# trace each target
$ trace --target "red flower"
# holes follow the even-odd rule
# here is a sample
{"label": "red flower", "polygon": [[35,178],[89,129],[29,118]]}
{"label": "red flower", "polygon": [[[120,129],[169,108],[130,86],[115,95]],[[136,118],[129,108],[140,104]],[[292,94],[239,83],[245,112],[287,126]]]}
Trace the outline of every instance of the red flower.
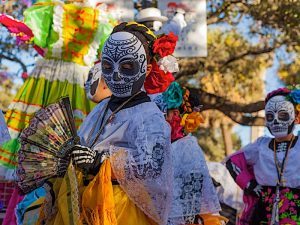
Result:
{"label": "red flower", "polygon": [[21,79],[25,79],[24,80],[28,78],[29,76],[27,72],[23,72],[21,76],[23,78]]}
{"label": "red flower", "polygon": [[169,73],[166,73],[160,69],[156,62],[154,60],[152,63],[152,69],[151,73],[147,76],[144,85],[145,89],[148,94],[152,94],[161,93],[165,91],[174,80],[174,78],[172,74],[168,72]]}
{"label": "red flower", "polygon": [[160,55],[162,58],[169,55],[173,54],[175,50],[176,45],[178,38],[175,34],[171,32],[168,35],[164,35],[156,40],[153,45],[153,52]]}
{"label": "red flower", "polygon": [[183,129],[184,129],[182,125],[181,127],[181,119],[180,115],[179,110],[175,109],[177,110],[172,110],[168,111],[167,122],[170,124],[171,128],[171,140],[172,142],[177,140],[183,137],[184,137]]}

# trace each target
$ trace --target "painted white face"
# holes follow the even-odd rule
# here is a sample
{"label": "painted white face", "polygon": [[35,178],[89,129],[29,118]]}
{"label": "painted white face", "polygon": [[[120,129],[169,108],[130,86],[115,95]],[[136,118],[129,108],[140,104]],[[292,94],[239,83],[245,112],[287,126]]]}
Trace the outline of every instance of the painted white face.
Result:
{"label": "painted white face", "polygon": [[295,118],[295,111],[294,106],[291,102],[287,101],[285,96],[279,95],[271,98],[267,103],[265,107],[266,119],[266,125],[272,134],[274,136],[278,138],[280,137],[284,137],[291,133],[293,131]]}
{"label": "painted white face", "polygon": [[147,68],[147,63],[146,52],[143,45],[139,39],[134,35],[128,32],[118,32],[113,34],[112,34],[106,42],[103,49],[101,62],[102,66],[102,75],[105,80],[107,85],[113,94],[118,97],[127,97],[131,96],[141,90],[143,86],[145,80]]}
{"label": "painted white face", "polygon": [[89,72],[88,79],[85,84],[85,90],[88,98],[91,100],[93,99],[96,93],[98,86],[98,85],[101,80],[102,71],[101,68],[101,63],[98,63],[94,65]]}

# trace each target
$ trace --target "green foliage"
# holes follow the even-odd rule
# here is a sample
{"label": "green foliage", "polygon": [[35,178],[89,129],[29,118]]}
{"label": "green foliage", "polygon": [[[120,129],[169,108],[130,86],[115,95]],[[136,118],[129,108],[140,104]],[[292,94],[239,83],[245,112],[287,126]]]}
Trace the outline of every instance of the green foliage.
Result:
{"label": "green foliage", "polygon": [[[280,1],[261,1],[261,3],[254,6],[250,8],[249,13],[255,20],[260,21],[260,26],[263,33],[269,35],[270,39],[276,42],[285,47],[286,55],[280,56],[278,58],[280,62],[280,66],[278,76],[287,84],[300,84],[300,27],[299,23],[300,17],[300,1],[282,0]],[[260,28],[257,25],[256,28]]]}
{"label": "green foliage", "polygon": [[300,45],[296,47],[295,48],[295,54],[292,60],[288,63],[281,62],[281,65],[279,71],[279,78],[287,84],[300,84]]}
{"label": "green foliage", "polygon": [[[278,1],[250,0],[212,0],[207,1],[208,15],[207,19],[208,23],[208,57],[203,60],[205,69],[192,77],[193,82],[186,77],[180,81],[184,83],[188,82],[196,87],[200,87],[205,91],[221,96],[229,100],[243,104],[257,101],[263,99],[263,91],[264,87],[263,76],[267,68],[273,65],[275,58],[279,61],[280,66],[278,72],[279,77],[287,84],[291,84],[300,83],[300,32],[299,20],[300,12],[300,1],[292,1],[286,0]],[[232,127],[236,124],[228,119],[221,113],[217,111],[209,111],[205,113],[207,122],[206,127],[201,129],[198,134],[200,144],[210,159],[217,160],[223,159],[225,154],[226,144],[221,129],[222,124]],[[240,140],[233,134],[231,146],[236,150],[240,144]]]}
{"label": "green foliage", "polygon": [[205,61],[205,68],[204,75],[200,75],[198,79],[201,86],[205,91],[230,99],[234,99],[235,102],[246,103],[253,102],[261,99],[262,97],[264,72],[272,60],[272,56],[269,54],[261,54],[258,56],[247,55],[239,59],[233,60],[235,57],[239,56],[241,52],[248,52],[250,49],[259,48],[259,45],[252,45],[241,35],[234,29],[224,32],[217,28],[208,30],[208,50],[209,54]]}
{"label": "green foliage", "polygon": [[[243,54],[256,49],[260,49],[264,47],[259,44],[252,44],[235,29],[223,30],[218,26],[209,29],[208,34],[208,56],[205,60],[204,70],[193,77],[195,81],[194,85],[199,86],[205,91],[225,98],[243,104],[254,102],[263,99],[263,94],[264,84],[263,80],[266,70],[272,63],[273,59],[273,55],[269,52],[255,56],[250,54],[241,57]],[[210,160],[219,161],[223,159],[227,152],[231,152],[240,148],[241,142],[238,135],[233,133],[228,143],[224,143],[224,138],[221,127],[224,124],[230,127],[229,132],[233,132],[232,127],[236,124],[217,110],[205,112],[205,115],[207,123],[205,128],[200,129],[198,134],[199,142]],[[181,82],[188,82],[184,78]]]}

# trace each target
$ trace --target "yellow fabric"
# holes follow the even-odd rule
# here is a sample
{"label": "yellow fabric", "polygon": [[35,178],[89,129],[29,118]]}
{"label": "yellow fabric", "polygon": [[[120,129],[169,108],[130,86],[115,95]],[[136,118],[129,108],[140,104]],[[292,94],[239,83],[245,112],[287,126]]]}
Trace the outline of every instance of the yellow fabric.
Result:
{"label": "yellow fabric", "polygon": [[[53,180],[53,191],[55,194],[55,204],[57,207],[57,211],[55,215],[50,215],[47,219],[44,212],[53,207],[50,203],[48,206],[47,201],[43,204],[39,219],[36,224],[37,225],[43,224],[42,221],[46,221],[45,225],[82,225],[82,221],[80,217],[79,207],[80,189],[78,193],[77,188],[83,187],[82,178],[82,174],[78,171],[75,175],[75,171],[71,163],[69,167],[67,172],[63,179],[59,178]],[[77,184],[74,183],[76,180]]]}
{"label": "yellow fabric", "polygon": [[83,62],[84,56],[88,53],[90,45],[93,41],[95,37],[95,33],[98,27],[98,18],[99,14],[98,10],[88,7],[80,7],[73,4],[64,4],[63,25],[63,30],[64,54],[62,54],[63,61],[71,61],[77,63],[81,65],[85,65],[84,60]]}
{"label": "yellow fabric", "polygon": [[221,222],[223,222],[227,223],[228,221],[228,219],[224,217],[216,215],[208,214],[201,214],[200,216],[202,219],[204,223],[203,225],[220,225],[225,224]]}
{"label": "yellow fabric", "polygon": [[113,189],[111,181],[111,166],[109,160],[105,160],[103,165],[102,165],[100,170],[96,177],[89,183],[88,187],[84,190],[82,198],[82,210],[83,216],[88,225],[117,225],[116,215],[115,213],[114,204]]}
{"label": "yellow fabric", "polygon": [[126,225],[158,225],[148,217],[130,200],[128,196],[122,189],[119,185],[114,185],[113,188],[114,199],[116,203],[115,208],[117,219],[117,224],[119,225],[123,225],[125,220],[126,221]]}
{"label": "yellow fabric", "polygon": [[98,174],[88,186],[85,190],[83,194],[82,203],[82,209],[85,221],[90,225],[124,225],[122,224],[131,225],[157,225],[143,213],[129,198],[119,185],[112,185],[111,178],[111,165],[109,160],[105,160]]}

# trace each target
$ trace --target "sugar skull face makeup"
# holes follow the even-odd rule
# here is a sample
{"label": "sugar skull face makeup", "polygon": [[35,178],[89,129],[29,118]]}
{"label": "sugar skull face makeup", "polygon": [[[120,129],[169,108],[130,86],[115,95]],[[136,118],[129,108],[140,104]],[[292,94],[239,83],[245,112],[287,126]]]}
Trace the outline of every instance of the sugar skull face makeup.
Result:
{"label": "sugar skull face makeup", "polygon": [[278,138],[278,137],[282,137],[286,136],[292,132],[294,127],[295,117],[295,112],[294,105],[290,102],[286,100],[285,96],[279,95],[271,98],[267,103],[265,108],[266,118],[266,125],[272,134],[274,136]]}
{"label": "sugar skull face makeup", "polygon": [[139,39],[134,35],[128,32],[118,32],[112,34],[107,41],[104,46],[102,54],[102,58],[101,62],[102,68],[102,73],[107,85],[113,94],[118,97],[128,97],[133,95],[142,89],[145,80],[147,69],[147,59],[146,52],[143,45]]}
{"label": "sugar skull face makeup", "polygon": [[98,64],[94,64],[96,65],[90,69],[88,76],[88,79],[85,84],[85,88],[87,96],[91,101],[94,97],[96,95],[98,86],[101,80],[101,76],[102,72],[101,69],[101,65],[99,62]]}

